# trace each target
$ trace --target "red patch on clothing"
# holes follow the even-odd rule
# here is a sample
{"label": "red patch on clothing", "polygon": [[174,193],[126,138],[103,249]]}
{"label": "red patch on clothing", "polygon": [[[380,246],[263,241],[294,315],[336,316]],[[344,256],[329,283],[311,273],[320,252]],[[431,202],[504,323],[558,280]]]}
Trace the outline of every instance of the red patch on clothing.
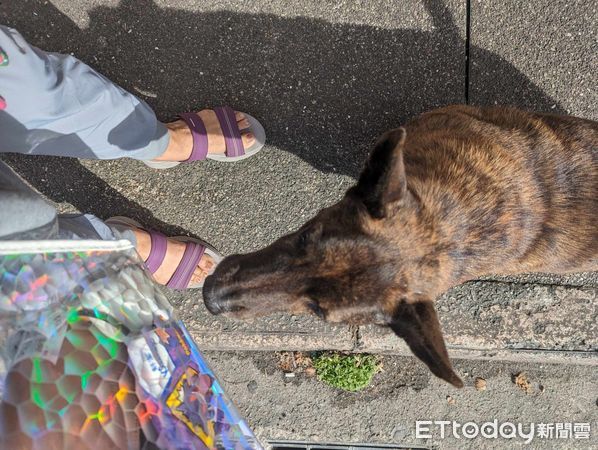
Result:
{"label": "red patch on clothing", "polygon": [[0,48],[0,67],[5,66],[7,66],[9,61],[8,59],[8,55]]}

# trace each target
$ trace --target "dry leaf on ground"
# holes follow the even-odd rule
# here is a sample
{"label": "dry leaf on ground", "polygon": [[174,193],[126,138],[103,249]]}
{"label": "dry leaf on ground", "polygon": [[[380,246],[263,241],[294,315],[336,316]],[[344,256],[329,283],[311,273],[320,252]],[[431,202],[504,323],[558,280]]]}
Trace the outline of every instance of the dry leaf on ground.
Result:
{"label": "dry leaf on ground", "polygon": [[532,388],[531,384],[529,381],[525,372],[520,372],[520,373],[513,375],[512,378],[513,383],[527,394],[531,394]]}
{"label": "dry leaf on ground", "polygon": [[[288,373],[295,372],[293,373],[307,372],[307,369],[312,368],[312,361],[310,357],[305,353],[301,352],[280,352],[279,355],[279,359],[278,366],[283,372]],[[311,375],[306,373],[306,375],[311,376]]]}
{"label": "dry leaf on ground", "polygon": [[481,391],[486,390],[487,386],[487,383],[485,379],[480,377],[476,377],[474,383],[476,390]]}

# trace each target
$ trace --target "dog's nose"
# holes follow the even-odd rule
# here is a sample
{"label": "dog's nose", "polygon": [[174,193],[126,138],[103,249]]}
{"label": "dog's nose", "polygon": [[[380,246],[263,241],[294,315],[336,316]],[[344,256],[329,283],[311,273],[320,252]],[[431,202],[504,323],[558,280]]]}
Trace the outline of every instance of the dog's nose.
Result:
{"label": "dog's nose", "polygon": [[220,301],[220,297],[217,293],[217,290],[215,284],[215,278],[212,274],[205,279],[203,290],[203,295],[204,303],[209,312],[215,315],[221,314],[223,311]]}
{"label": "dog's nose", "polygon": [[214,315],[218,315],[222,313],[223,311],[221,306],[218,302],[218,298],[204,298],[204,303],[209,312]]}

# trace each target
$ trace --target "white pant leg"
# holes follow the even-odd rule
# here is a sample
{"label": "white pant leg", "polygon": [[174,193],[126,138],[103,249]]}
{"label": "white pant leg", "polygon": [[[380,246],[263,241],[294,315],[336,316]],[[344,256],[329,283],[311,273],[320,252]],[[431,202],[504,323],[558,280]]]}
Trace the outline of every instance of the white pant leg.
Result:
{"label": "white pant leg", "polygon": [[10,152],[28,154],[64,156],[93,159],[112,159],[126,157],[137,159],[152,159],[162,154],[168,146],[169,137],[165,126],[158,121],[154,113],[146,103],[124,90],[72,56],[45,52],[28,44],[17,31],[0,25],[0,49],[8,56],[8,65],[0,65],[0,96],[4,98],[5,107],[0,112],[0,152]]}

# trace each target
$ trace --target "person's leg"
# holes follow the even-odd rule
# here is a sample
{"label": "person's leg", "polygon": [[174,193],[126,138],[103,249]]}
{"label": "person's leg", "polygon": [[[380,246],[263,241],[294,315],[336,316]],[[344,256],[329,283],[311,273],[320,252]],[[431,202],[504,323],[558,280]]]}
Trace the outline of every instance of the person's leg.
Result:
{"label": "person's leg", "polygon": [[[180,161],[188,159],[195,144],[188,124],[181,120],[166,124],[159,123],[150,107],[72,56],[44,52],[28,44],[17,31],[0,25],[0,153],[11,152],[35,155],[50,155],[97,159],[109,159],[127,157],[143,160]],[[86,215],[77,217],[60,217],[60,237],[104,239],[122,237],[132,241],[143,258],[151,252],[151,240],[145,230],[134,228],[112,230],[95,217]],[[197,113],[205,126],[208,153],[225,153],[226,142],[221,123],[214,110],[203,110]],[[156,275],[157,280],[167,280],[185,260],[186,244],[168,238],[166,255]],[[231,130],[235,123],[240,132],[243,147],[247,149],[257,142],[249,130],[250,122],[242,113],[236,112],[227,125]],[[198,284],[216,264],[216,260],[206,253],[196,265],[191,284]]]}
{"label": "person's leg", "polygon": [[96,239],[105,240],[126,239],[137,247],[137,239],[134,231],[125,227],[109,227],[102,220],[91,214],[57,214],[55,208],[50,205],[7,165],[0,160],[0,209],[2,213],[0,221],[0,240],[35,240],[58,239]]}
{"label": "person's leg", "polygon": [[[90,159],[113,159],[125,157],[143,160],[170,161],[184,161],[192,154],[193,140],[189,127],[182,119],[166,124],[161,123],[147,104],[118,86],[73,56],[45,52],[27,43],[17,31],[0,25],[0,49],[7,58],[0,65],[0,153],[10,152],[27,154],[65,156]],[[223,154],[226,147],[224,134],[214,109],[206,109],[197,113],[205,125],[209,154]],[[240,131],[243,148],[248,149],[257,141],[249,129],[250,123],[242,113],[236,112],[236,125]]]}
{"label": "person's leg", "polygon": [[115,240],[125,239],[131,242],[137,248],[137,240],[135,234],[130,228],[109,226],[97,216],[90,214],[60,214],[58,217],[58,226],[59,228],[58,237],[62,239],[70,239]]}
{"label": "person's leg", "polygon": [[16,30],[0,26],[0,46],[7,60],[0,68],[0,95],[4,100],[4,108],[0,113],[0,152],[11,152],[29,154],[66,156],[95,159],[111,159],[125,157],[140,159],[153,159],[165,153],[169,143],[169,134],[164,124],[160,123],[148,105],[124,90],[72,56],[44,52],[28,44]]}
{"label": "person's leg", "polygon": [[[147,261],[151,253],[153,243],[149,233],[142,229],[125,225],[107,224],[96,216],[89,214],[69,214],[57,215],[55,209],[30,187],[9,167],[0,161],[0,240],[32,240],[65,239],[71,240],[84,239],[116,240],[125,239],[131,242],[143,260]],[[171,239],[166,239],[163,258],[154,272],[155,280],[162,284],[167,284],[180,266],[186,263],[186,243]],[[194,267],[189,281],[191,285],[199,285],[214,268],[216,263],[213,257],[205,252]]]}
{"label": "person's leg", "polygon": [[0,240],[27,240],[48,239],[55,235],[57,231],[56,210],[47,203],[14,172],[7,165],[0,161]]}

